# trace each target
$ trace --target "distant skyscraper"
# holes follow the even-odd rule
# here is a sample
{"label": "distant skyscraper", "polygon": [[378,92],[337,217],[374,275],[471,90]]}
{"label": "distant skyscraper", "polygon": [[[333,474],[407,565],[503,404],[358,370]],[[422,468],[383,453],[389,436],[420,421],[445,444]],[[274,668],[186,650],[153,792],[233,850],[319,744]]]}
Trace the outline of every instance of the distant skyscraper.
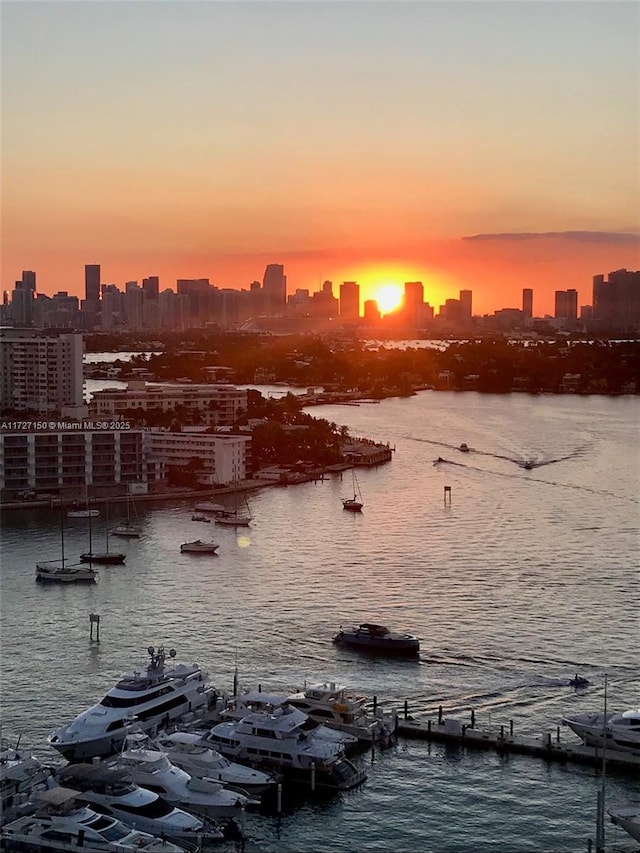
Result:
{"label": "distant skyscraper", "polygon": [[286,277],[284,274],[284,266],[280,264],[270,264],[266,266],[263,280],[264,296],[264,309],[266,313],[271,315],[284,313],[286,309],[287,296]]}
{"label": "distant skyscraper", "polygon": [[470,319],[472,316],[472,290],[461,290],[459,293],[459,298],[461,315],[461,319]]}
{"label": "distant skyscraper", "polygon": [[339,291],[340,295],[340,318],[344,321],[357,321],[360,316],[360,292],[359,285],[354,281],[344,282],[340,285]]}
{"label": "distant skyscraper", "polygon": [[36,275],[35,271],[26,270],[22,272],[22,289],[30,290],[34,292],[36,291]]}
{"label": "distant skyscraper", "polygon": [[524,288],[522,292],[522,310],[525,323],[533,318],[533,289],[529,288]]}
{"label": "distant skyscraper", "polygon": [[568,289],[567,291],[555,291],[555,318],[573,321],[577,320],[578,296],[576,289]]}
{"label": "distant skyscraper", "polygon": [[148,299],[158,300],[159,290],[159,276],[151,276],[143,279],[143,290]]}
{"label": "distant skyscraper", "polygon": [[100,299],[100,286],[101,270],[100,265],[85,265],[85,299],[87,309],[91,311],[97,311]]}
{"label": "distant skyscraper", "polygon": [[377,301],[374,299],[364,301],[363,311],[364,309],[364,319],[365,323],[374,324],[380,321],[381,317],[381,313],[379,309]]}
{"label": "distant skyscraper", "polygon": [[609,273],[607,282],[601,274],[593,278],[593,318],[601,329],[630,330],[637,328],[640,324],[640,271],[629,271],[625,269],[621,269]]}

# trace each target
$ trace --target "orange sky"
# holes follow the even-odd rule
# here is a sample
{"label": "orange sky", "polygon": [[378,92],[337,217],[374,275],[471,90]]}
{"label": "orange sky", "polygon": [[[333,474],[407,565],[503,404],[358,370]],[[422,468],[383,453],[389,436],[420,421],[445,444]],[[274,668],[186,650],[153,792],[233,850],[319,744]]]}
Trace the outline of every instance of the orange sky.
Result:
{"label": "orange sky", "polygon": [[[385,279],[424,281],[426,298],[436,306],[462,289],[473,290],[475,314],[520,305],[522,287],[534,287],[536,313],[552,312],[554,289],[577,288],[581,305],[591,302],[591,277],[622,267],[640,269],[640,66],[638,55],[640,5],[626,2],[385,2],[305,3],[277,2],[56,3],[32,2],[2,4],[2,290],[10,290],[23,269],[36,270],[40,292],[83,294],[84,264],[101,263],[104,282],[117,284],[159,274],[162,287],[175,287],[176,278],[208,277],[215,285],[239,288],[261,279],[266,263],[284,263],[290,291],[317,288],[323,280],[359,280],[363,300],[372,296],[373,268],[382,265]],[[539,236],[466,240],[473,234]]]}

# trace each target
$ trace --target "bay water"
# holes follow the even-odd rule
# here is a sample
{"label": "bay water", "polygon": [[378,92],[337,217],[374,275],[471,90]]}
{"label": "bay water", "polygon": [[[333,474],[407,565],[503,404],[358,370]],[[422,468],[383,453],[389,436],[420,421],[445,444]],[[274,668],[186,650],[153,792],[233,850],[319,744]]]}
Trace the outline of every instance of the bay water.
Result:
{"label": "bay water", "polygon": [[[96,586],[43,587],[34,580],[35,562],[60,556],[59,516],[47,509],[3,512],[1,552],[1,719],[3,737],[18,737],[41,758],[56,760],[45,739],[51,731],[100,698],[122,673],[144,665],[148,645],[176,647],[178,660],[200,662],[220,690],[230,690],[236,664],[241,686],[291,691],[311,682],[335,680],[389,708],[407,706],[415,718],[444,714],[468,722],[473,708],[478,729],[510,725],[521,735],[555,734],[564,714],[602,709],[605,677],[611,711],[640,706],[640,439],[640,397],[492,395],[422,392],[415,396],[353,406],[321,406],[308,411],[394,448],[392,462],[357,472],[365,506],[361,515],[344,512],[341,501],[351,490],[351,473],[328,475],[323,481],[288,487],[266,487],[249,495],[252,527],[236,530],[191,521],[193,502],[138,503],[143,537],[117,543],[127,554],[125,566],[101,566]],[[585,851],[595,835],[596,799],[601,782],[597,769],[400,739],[394,746],[363,755],[369,776],[362,788],[330,797],[286,799],[283,815],[250,814],[245,849],[289,853],[380,851],[455,853],[501,851]],[[372,620],[420,636],[421,653],[418,661],[373,659],[331,644],[339,626]],[[640,799],[639,773],[609,769],[606,788],[608,807]],[[87,519],[65,520],[65,551],[71,559],[88,547]],[[217,555],[180,554],[181,542],[212,537],[221,544]],[[607,851],[631,851],[638,847],[619,827],[606,826]],[[89,642],[89,613],[101,614],[101,643]],[[589,679],[588,689],[575,691],[567,683],[576,673]],[[103,516],[92,527],[94,544],[104,537]],[[111,507],[111,526],[125,507]],[[561,736],[578,740],[564,727]]]}

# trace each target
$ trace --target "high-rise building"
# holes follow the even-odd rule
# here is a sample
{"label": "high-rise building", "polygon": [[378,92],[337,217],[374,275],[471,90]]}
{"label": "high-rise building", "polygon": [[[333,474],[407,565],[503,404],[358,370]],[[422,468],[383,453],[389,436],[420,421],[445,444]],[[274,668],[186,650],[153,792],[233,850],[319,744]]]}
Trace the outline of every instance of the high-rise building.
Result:
{"label": "high-rise building", "polygon": [[264,309],[266,313],[272,315],[283,314],[286,310],[287,296],[286,277],[284,273],[284,266],[280,264],[269,264],[266,267],[263,279],[264,299]]}
{"label": "high-rise building", "polygon": [[142,286],[146,296],[152,300],[157,300],[159,295],[159,276],[151,276],[147,278],[144,278]]}
{"label": "high-rise building", "polygon": [[522,310],[525,323],[532,320],[533,315],[533,288],[524,288],[522,292]]}
{"label": "high-rise building", "polygon": [[472,290],[459,290],[459,297],[461,317],[464,321],[472,318]]}
{"label": "high-rise building", "polygon": [[93,311],[97,310],[100,299],[100,287],[101,269],[100,265],[93,264],[89,265],[85,265],[85,299],[87,308]]}
{"label": "high-rise building", "polygon": [[339,290],[340,310],[340,320],[350,322],[359,320],[360,316],[360,288],[356,281],[350,281],[341,283]]}
{"label": "high-rise building", "polygon": [[381,317],[381,313],[377,302],[374,298],[369,300],[365,300],[363,308],[363,315],[365,323],[370,325],[374,325],[380,321]]}
{"label": "high-rise building", "polygon": [[404,282],[404,296],[403,305],[401,311],[403,321],[409,326],[416,328],[422,326],[424,311],[424,289],[422,281]]}
{"label": "high-rise building", "polygon": [[625,269],[621,269],[609,273],[607,282],[602,274],[593,278],[593,318],[599,328],[615,330],[637,330],[640,326],[640,271],[629,271]]}
{"label": "high-rise building", "polygon": [[22,329],[5,328],[0,330],[0,400],[4,409],[29,410],[39,414],[56,413],[74,415],[77,411],[85,415],[83,392],[84,385],[83,366],[83,338],[81,334],[54,334]]}
{"label": "high-rise building", "polygon": [[36,292],[36,275],[35,271],[26,270],[22,272],[22,288]]}
{"label": "high-rise building", "polygon": [[555,308],[554,315],[556,319],[563,319],[574,322],[577,318],[578,300],[578,292],[574,289],[569,289],[565,291],[555,291]]}

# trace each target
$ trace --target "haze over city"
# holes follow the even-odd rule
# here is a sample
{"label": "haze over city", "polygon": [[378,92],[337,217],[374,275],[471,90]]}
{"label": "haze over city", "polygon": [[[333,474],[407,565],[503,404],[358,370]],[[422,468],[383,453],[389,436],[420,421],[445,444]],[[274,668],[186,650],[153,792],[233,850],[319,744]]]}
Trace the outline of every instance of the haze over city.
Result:
{"label": "haze over city", "polygon": [[359,281],[363,300],[376,297],[381,287],[422,280],[425,299],[435,306],[465,288],[473,289],[475,313],[521,303],[522,288],[535,287],[537,312],[553,312],[554,290],[577,289],[581,304],[590,302],[593,275],[640,264],[639,6],[634,3],[370,2],[320,3],[222,2],[146,3],[4,2],[2,10],[3,145],[2,290],[10,290],[23,269],[37,271],[39,292],[84,295],[84,264],[101,264],[103,281],[117,284],[158,275],[161,288],[175,287],[177,279],[208,277],[218,287],[247,288],[271,262],[286,265],[288,291],[319,288],[323,281]]}

